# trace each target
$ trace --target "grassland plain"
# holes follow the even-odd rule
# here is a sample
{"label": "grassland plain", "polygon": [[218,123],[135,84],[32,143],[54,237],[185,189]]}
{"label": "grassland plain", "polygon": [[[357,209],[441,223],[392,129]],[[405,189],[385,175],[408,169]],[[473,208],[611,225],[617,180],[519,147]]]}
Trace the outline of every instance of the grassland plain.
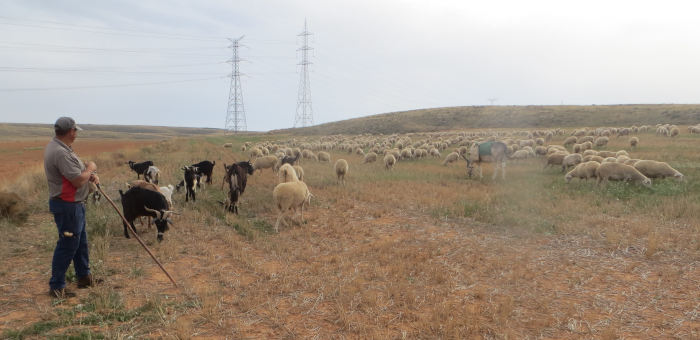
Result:
{"label": "grassland plain", "polygon": [[[614,183],[604,187],[575,180],[567,186],[559,169],[542,170],[541,159],[508,164],[506,181],[490,181],[491,167],[485,167],[485,180],[467,179],[463,164],[444,167],[438,159],[400,161],[390,173],[377,163],[361,164],[360,156],[331,152],[333,159],[344,158],[351,164],[346,187],[337,186],[332,164],[304,161],[305,177],[314,198],[303,223],[272,232],[276,216],[270,195],[278,180],[269,169],[251,176],[238,216],[225,214],[218,202],[225,196],[220,189],[223,164],[249,158],[237,151],[246,140],[290,139],[279,134],[237,137],[215,136],[166,140],[138,150],[102,154],[96,158],[106,192],[114,199],[134,175],[123,163],[126,159],[153,160],[163,173],[163,184],[180,182],[181,166],[205,159],[216,160],[215,183],[198,193],[196,202],[184,203],[184,192],[174,194],[175,208],[181,213],[162,243],[155,243],[155,231],[139,224],[137,228],[182,288],[174,289],[135,241],[123,239],[121,222],[108,204],[90,205],[88,217],[93,272],[107,281],[102,287],[79,291],[79,297],[55,302],[45,295],[56,228],[46,210],[46,188],[42,172],[26,174],[11,186],[29,200],[33,211],[29,222],[21,226],[2,220],[0,244],[0,331],[3,338],[71,337],[76,338],[488,338],[700,338],[700,171],[699,136],[684,134],[675,139],[640,133],[640,146],[630,153],[632,157],[666,161],[686,175],[687,181],[659,180],[649,189],[632,184]],[[612,138],[606,150],[626,149],[626,138]],[[233,150],[220,147],[225,142],[234,142]]]}

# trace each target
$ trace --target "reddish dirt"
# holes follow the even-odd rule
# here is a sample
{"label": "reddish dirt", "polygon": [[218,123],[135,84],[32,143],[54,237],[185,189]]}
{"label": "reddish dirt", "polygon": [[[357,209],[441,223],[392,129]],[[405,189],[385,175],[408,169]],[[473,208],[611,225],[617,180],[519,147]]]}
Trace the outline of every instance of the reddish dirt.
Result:
{"label": "reddish dirt", "polygon": [[[13,180],[20,175],[20,169],[41,167],[43,163],[43,156],[44,148],[51,138],[43,139],[21,140],[11,141],[0,141],[0,153],[3,157],[3,162],[0,162],[0,183]],[[75,142],[73,146],[78,155],[84,158],[97,155],[103,152],[110,152],[127,149],[136,148],[155,143],[151,140],[135,141],[107,139],[82,139],[78,138]]]}

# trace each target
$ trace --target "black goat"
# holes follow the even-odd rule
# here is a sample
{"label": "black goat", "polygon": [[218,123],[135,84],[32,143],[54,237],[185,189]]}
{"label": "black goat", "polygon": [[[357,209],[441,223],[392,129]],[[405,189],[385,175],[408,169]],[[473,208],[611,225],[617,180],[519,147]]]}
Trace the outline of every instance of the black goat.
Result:
{"label": "black goat", "polygon": [[[173,212],[168,210],[169,206],[166,199],[161,193],[135,186],[124,193],[119,189],[122,203],[124,216],[135,232],[134,220],[138,217],[145,216],[149,216],[154,218],[154,222],[158,230],[157,237],[157,241],[162,241],[164,232],[169,229],[168,224],[173,224],[169,217]],[[127,225],[123,221],[124,231],[124,237],[130,238]]]}
{"label": "black goat", "polygon": [[295,165],[300,156],[300,154],[299,153],[295,153],[297,154],[293,157],[288,156],[284,156],[281,161],[280,166],[286,164]]}
{"label": "black goat", "polygon": [[207,185],[212,183],[211,177],[213,172],[215,161],[211,162],[207,160],[194,164],[190,165],[198,169],[197,174],[205,175],[207,178],[206,177],[206,181]]}
{"label": "black goat", "polygon": [[137,179],[139,179],[141,175],[145,173],[149,167],[149,166],[153,166],[153,162],[149,160],[150,161],[146,161],[139,163],[137,163],[132,161],[128,161],[127,163],[131,169],[137,173]]}
{"label": "black goat", "polygon": [[193,166],[186,166],[181,169],[184,170],[184,180],[186,188],[186,203],[189,199],[189,197],[192,197],[193,201],[196,201],[195,192],[196,188],[195,185],[197,173],[198,169]]}
{"label": "black goat", "polygon": [[224,164],[226,175],[224,178],[223,182],[229,184],[229,194],[228,201],[224,205],[227,210],[233,213],[238,214],[237,204],[240,197],[244,192],[246,187],[248,174],[252,175],[255,169],[249,161],[233,163],[232,165],[228,166]]}

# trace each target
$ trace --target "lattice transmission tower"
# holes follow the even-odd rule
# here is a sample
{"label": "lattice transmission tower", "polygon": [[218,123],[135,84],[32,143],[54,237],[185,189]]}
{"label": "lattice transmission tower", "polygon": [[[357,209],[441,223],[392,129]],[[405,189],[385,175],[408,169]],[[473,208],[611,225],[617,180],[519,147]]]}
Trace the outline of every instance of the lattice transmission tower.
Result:
{"label": "lattice transmission tower", "polygon": [[242,45],[239,43],[244,36],[237,39],[229,39],[233,53],[232,57],[229,61],[232,65],[232,69],[226,119],[225,128],[226,132],[235,133],[247,130],[245,110],[242,98],[241,80],[240,78],[241,74],[239,70],[239,63],[243,60],[239,58],[238,50]]}
{"label": "lattice transmission tower", "polygon": [[298,98],[295,118],[294,127],[304,127],[313,125],[313,114],[311,98],[311,88],[308,73],[309,65],[313,64],[309,60],[309,51],[313,49],[309,45],[309,38],[312,34],[307,30],[307,23],[305,19],[304,31],[297,36],[302,37],[303,46],[297,50],[301,52],[302,61],[297,65],[301,65],[298,93]]}

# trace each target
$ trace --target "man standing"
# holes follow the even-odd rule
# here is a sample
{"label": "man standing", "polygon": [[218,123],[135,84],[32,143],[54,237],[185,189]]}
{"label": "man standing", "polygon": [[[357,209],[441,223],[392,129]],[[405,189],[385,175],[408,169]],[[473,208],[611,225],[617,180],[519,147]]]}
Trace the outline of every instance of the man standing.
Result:
{"label": "man standing", "polygon": [[44,161],[45,172],[48,181],[49,197],[49,207],[58,229],[58,241],[53,255],[52,266],[52,274],[49,284],[50,288],[49,295],[58,298],[72,297],[76,294],[65,289],[65,274],[72,260],[78,279],[78,288],[85,288],[102,281],[93,279],[90,272],[88,244],[86,232],[85,209],[84,201],[87,197],[89,190],[88,181],[99,184],[99,178],[94,173],[97,169],[96,164],[92,161],[85,165],[71,147],[77,136],[77,131],[82,130],[71,117],[61,117],[54,123],[55,136],[45,148]]}

